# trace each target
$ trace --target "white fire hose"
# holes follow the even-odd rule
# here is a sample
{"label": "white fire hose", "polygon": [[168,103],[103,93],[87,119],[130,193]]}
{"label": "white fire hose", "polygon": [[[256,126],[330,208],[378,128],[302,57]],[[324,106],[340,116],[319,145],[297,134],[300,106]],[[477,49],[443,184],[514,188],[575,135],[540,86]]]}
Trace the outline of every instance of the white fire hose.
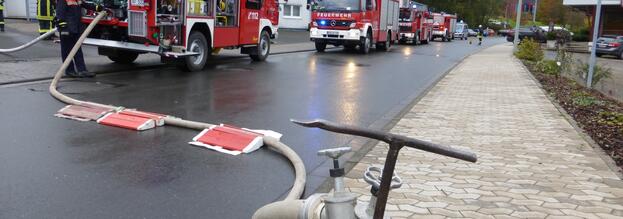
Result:
{"label": "white fire hose", "polygon": [[23,45],[14,48],[6,49],[0,49],[0,53],[11,53],[23,50],[33,45],[38,42],[51,36],[57,32],[58,32],[58,29],[56,27],[48,32]]}
{"label": "white fire hose", "polygon": [[[106,11],[101,11],[98,15],[88,26],[72,49],[60,68],[56,73],[49,87],[49,91],[52,96],[62,102],[73,105],[81,105],[86,103],[106,108],[118,110],[123,108],[114,106],[78,100],[67,96],[61,93],[57,89],[57,84],[63,74],[71,62],[84,41],[99,21],[106,15]],[[263,138],[264,144],[282,154],[290,161],[294,168],[295,178],[293,185],[289,193],[284,200],[296,200],[300,198],[304,191],[306,180],[306,172],[304,164],[300,157],[289,147],[277,139],[272,137],[264,136]],[[164,119],[165,124],[168,125],[192,129],[201,130],[208,128],[215,125],[206,123],[187,120],[171,116],[166,116]],[[44,35],[37,39],[46,37]]]}

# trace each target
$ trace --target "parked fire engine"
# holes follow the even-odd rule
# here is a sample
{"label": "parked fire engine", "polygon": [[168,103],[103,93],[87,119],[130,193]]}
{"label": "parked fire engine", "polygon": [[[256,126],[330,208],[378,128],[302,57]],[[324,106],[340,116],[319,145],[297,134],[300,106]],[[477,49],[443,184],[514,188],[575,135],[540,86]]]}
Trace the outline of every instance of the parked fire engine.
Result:
{"label": "parked fire engine", "polygon": [[423,44],[427,44],[430,40],[432,36],[432,23],[429,18],[430,14],[426,5],[414,2],[410,2],[409,4],[404,7],[400,7],[400,17],[399,15],[400,23],[400,42],[405,43],[410,41],[414,45],[419,43]]}
{"label": "parked fire engine", "polygon": [[358,46],[361,53],[368,53],[371,47],[375,44],[377,50],[381,50],[386,51],[390,49],[392,43],[398,39],[399,29],[399,24],[398,20],[399,14],[399,4],[398,0],[316,0],[313,4],[312,21],[310,31],[310,39],[315,42],[315,47],[318,52],[323,52],[328,44],[338,46],[342,45],[347,49],[353,49]]}
{"label": "parked fire engine", "polygon": [[[96,3],[103,4],[108,12],[108,16],[100,22],[87,39],[84,44],[98,46],[99,54],[107,56],[113,61],[120,63],[132,63],[141,53],[153,53],[160,54],[163,62],[177,62],[185,69],[191,71],[201,70],[205,66],[207,59],[212,53],[216,53],[222,49],[233,49],[240,48],[242,54],[248,54],[254,61],[264,61],[270,53],[270,40],[276,38],[278,33],[278,7],[276,1],[267,0],[263,1],[259,0],[91,0]],[[83,23],[91,22],[96,13],[87,10],[82,19]]]}
{"label": "parked fire engine", "polygon": [[454,33],[456,28],[457,16],[452,14],[440,13],[432,13],[433,21],[433,40],[436,38],[440,38],[444,41],[451,41],[454,37]]}

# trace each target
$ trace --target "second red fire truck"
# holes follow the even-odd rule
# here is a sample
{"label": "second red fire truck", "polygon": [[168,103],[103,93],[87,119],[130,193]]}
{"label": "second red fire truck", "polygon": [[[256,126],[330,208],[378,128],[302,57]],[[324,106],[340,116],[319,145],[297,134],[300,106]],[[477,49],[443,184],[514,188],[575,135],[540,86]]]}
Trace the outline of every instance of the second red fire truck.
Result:
{"label": "second red fire truck", "polygon": [[453,14],[439,13],[432,13],[433,21],[433,35],[432,33],[433,40],[436,38],[440,38],[444,41],[450,41],[454,38],[454,34],[456,27],[457,20],[457,16]]}
{"label": "second red fire truck", "polygon": [[339,46],[343,46],[348,49],[353,49],[357,47],[361,53],[368,53],[374,44],[377,50],[382,50],[386,51],[390,49],[392,43],[398,39],[399,29],[399,4],[398,0],[315,0],[313,3],[312,21],[310,29],[310,39],[315,42],[315,47],[318,52],[323,52],[328,44]]}
{"label": "second red fire truck", "polygon": [[[84,44],[97,46],[100,54],[107,56],[112,60],[119,63],[132,63],[141,53],[155,53],[160,54],[164,62],[175,62],[185,69],[191,71],[195,71],[203,69],[209,56],[223,49],[233,49],[240,48],[242,54],[248,54],[253,60],[262,61],[266,59],[270,51],[270,41],[278,36],[278,21],[279,13],[276,1],[267,0],[116,0],[92,0],[92,2],[102,4],[107,8],[108,16],[98,24]],[[83,23],[90,23],[95,15],[93,11],[87,11],[82,19]]]}
{"label": "second red fire truck", "polygon": [[430,14],[426,5],[414,2],[410,2],[409,4],[404,7],[400,7],[400,39],[399,39],[401,43],[405,43],[410,42],[415,45],[416,44],[427,44],[431,40],[432,34],[432,23],[429,18],[430,18]]}

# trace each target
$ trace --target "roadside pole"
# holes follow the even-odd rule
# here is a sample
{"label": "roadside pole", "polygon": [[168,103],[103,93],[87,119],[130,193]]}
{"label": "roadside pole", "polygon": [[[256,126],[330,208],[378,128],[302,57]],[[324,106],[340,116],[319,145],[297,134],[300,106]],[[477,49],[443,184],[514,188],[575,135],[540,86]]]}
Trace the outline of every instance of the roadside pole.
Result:
{"label": "roadside pole", "polygon": [[591,54],[589,62],[589,66],[587,80],[586,85],[587,89],[592,87],[592,78],[594,74],[594,70],[596,62],[596,50],[597,46],[596,41],[597,41],[600,23],[601,17],[601,5],[602,1],[601,0],[597,0],[596,11],[595,20],[594,18],[593,26],[594,24],[593,32],[591,50]]}
{"label": "roadside pole", "polygon": [[515,26],[514,41],[513,40],[514,46],[514,51],[516,51],[519,43],[519,30],[521,18],[522,6],[522,0],[518,0],[517,9],[516,7],[517,13],[516,24]]}
{"label": "roadside pole", "polygon": [[24,1],[25,5],[26,13],[26,17],[27,21],[31,21],[30,14],[30,1],[28,0],[26,0]]}
{"label": "roadside pole", "polygon": [[535,0],[533,11],[533,23],[536,23],[536,19],[538,4],[538,0]]}

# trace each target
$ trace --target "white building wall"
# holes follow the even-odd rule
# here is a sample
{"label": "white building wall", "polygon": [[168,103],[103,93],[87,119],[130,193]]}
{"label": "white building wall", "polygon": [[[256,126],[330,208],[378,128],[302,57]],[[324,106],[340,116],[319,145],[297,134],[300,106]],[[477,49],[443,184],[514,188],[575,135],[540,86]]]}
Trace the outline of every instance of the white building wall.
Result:
{"label": "white building wall", "polygon": [[[280,13],[279,20],[279,27],[282,28],[303,29],[307,29],[309,24],[311,20],[311,11],[306,8],[307,4],[307,0],[288,0],[287,2],[283,0],[279,0],[279,7]],[[300,15],[301,16],[297,17],[285,16],[286,8],[285,10],[286,5],[294,5],[300,7]]]}
{"label": "white building wall", "polygon": [[[595,5],[597,4],[597,0],[563,0],[563,5]],[[622,0],[602,0],[602,5],[623,5]]]}
{"label": "white building wall", "polygon": [[[36,19],[37,0],[5,0],[5,16],[11,18],[27,18]],[[29,12],[30,16],[28,16],[27,12]],[[28,9],[27,11],[27,7],[28,5]]]}

